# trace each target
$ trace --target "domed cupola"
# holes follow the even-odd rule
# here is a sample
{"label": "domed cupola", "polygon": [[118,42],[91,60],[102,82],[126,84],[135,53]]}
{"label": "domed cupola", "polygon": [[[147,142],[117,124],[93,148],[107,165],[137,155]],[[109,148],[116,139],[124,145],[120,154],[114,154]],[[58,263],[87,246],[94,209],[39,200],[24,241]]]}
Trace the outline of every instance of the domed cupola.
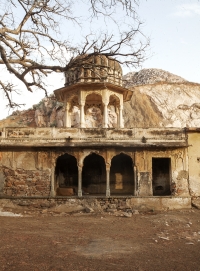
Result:
{"label": "domed cupola", "polygon": [[68,69],[65,73],[65,87],[55,90],[54,92],[58,101],[63,102],[65,109],[65,127],[82,128],[124,128],[123,113],[123,103],[131,99],[132,91],[122,87],[122,70],[119,62],[104,55],[83,55],[75,58],[68,65]]}
{"label": "domed cupola", "polygon": [[104,55],[94,55],[90,56],[84,55],[83,56],[79,56],[76,58],[70,63],[72,67],[65,72],[65,86],[69,86],[73,84],[86,82],[84,83],[99,82],[108,82],[117,85],[122,86],[122,69],[118,61],[115,60],[107,57]]}

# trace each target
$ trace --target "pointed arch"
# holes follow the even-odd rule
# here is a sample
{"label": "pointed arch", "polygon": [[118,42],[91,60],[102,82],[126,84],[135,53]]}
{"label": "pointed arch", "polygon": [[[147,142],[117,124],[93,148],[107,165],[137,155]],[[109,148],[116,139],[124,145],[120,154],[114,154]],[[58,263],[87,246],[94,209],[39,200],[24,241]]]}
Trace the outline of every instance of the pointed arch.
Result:
{"label": "pointed arch", "polygon": [[116,128],[118,127],[119,119],[118,121],[119,115],[119,110],[118,110],[120,103],[120,99],[115,94],[111,94],[109,97],[108,112],[108,127],[111,128]]}
{"label": "pointed arch", "polygon": [[111,162],[110,175],[110,187],[111,195],[115,194],[120,195],[118,194],[125,195],[134,195],[134,171],[132,158],[128,155],[123,153],[120,153],[112,158]]}
{"label": "pointed arch", "polygon": [[78,106],[79,102],[78,104],[79,99],[78,94],[74,94],[70,96],[68,100],[68,102],[70,105],[70,111],[71,111],[73,106]]}
{"label": "pointed arch", "polygon": [[120,99],[118,95],[114,93],[112,93],[111,95],[110,93],[109,100],[109,104],[114,104],[112,105],[119,106],[120,104]]}
{"label": "pointed arch", "polygon": [[86,96],[85,107],[85,124],[86,128],[101,128],[102,126],[103,116],[102,112],[103,112],[102,100],[102,96],[100,94],[92,92]]}
{"label": "pointed arch", "polygon": [[56,189],[57,195],[68,196],[76,195],[77,194],[78,184],[78,171],[77,162],[76,158],[73,155],[66,153],[59,156],[56,161],[55,171],[55,175]]}
{"label": "pointed arch", "polygon": [[93,194],[105,194],[106,188],[106,167],[104,158],[98,154],[97,154],[93,152],[86,156],[83,162],[82,179],[83,195],[84,193]]}
{"label": "pointed arch", "polygon": [[102,97],[102,91],[100,90],[89,90],[91,91],[87,91],[84,95],[85,96],[85,100],[86,100],[88,96],[92,95],[96,95]]}

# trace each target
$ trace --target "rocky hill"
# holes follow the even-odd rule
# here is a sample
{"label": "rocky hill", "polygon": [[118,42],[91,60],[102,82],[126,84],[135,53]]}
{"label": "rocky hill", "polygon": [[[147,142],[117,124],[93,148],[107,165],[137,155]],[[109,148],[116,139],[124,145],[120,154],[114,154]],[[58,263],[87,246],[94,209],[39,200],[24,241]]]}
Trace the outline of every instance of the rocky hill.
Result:
{"label": "rocky hill", "polygon": [[124,76],[123,75],[124,87],[128,88],[134,86],[150,84],[154,84],[160,82],[164,82],[177,83],[186,82],[186,80],[181,77],[168,72],[161,69],[154,69],[150,68],[152,69],[142,69],[141,71],[137,72],[130,72]]}
{"label": "rocky hill", "polygon": [[60,114],[63,110],[63,108],[62,110],[63,104],[57,101],[56,100],[55,96],[53,94],[48,97],[43,98],[38,104],[33,105],[33,107],[27,110],[20,111],[18,110],[15,111],[9,116],[6,119],[0,120],[0,127],[38,127],[36,126],[43,127],[49,127],[58,126],[57,123],[59,122],[59,118]]}
{"label": "rocky hill", "polygon": [[[125,127],[129,128],[136,127],[200,127],[200,84],[192,83],[176,75],[160,69],[144,69],[138,72],[133,72],[129,73],[124,76],[124,87],[130,88],[133,92],[133,95],[131,101],[124,103],[124,115]],[[33,106],[33,108],[25,111],[16,111],[10,116],[5,119],[0,121],[0,127],[4,126],[27,127],[45,126],[50,127],[54,126],[59,127],[64,113],[61,103],[57,102],[53,94],[50,97],[42,99],[40,103]]]}
{"label": "rocky hill", "polygon": [[126,127],[200,127],[200,84],[192,83],[180,77],[163,70],[157,69],[144,69],[136,73],[129,73],[124,76],[124,86],[132,89],[134,93],[130,102],[126,102],[124,105],[124,116]]}

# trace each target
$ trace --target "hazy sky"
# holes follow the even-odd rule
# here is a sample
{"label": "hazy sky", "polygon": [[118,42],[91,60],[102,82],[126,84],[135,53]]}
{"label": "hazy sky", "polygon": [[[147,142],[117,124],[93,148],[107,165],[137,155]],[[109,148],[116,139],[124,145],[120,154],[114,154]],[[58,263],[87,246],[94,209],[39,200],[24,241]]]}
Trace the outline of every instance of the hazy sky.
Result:
{"label": "hazy sky", "polygon": [[144,62],[143,68],[158,68],[163,69],[180,76],[190,81],[198,82],[200,83],[200,9],[200,1],[194,0],[166,0],[146,0],[141,2],[138,11],[141,17],[144,21],[144,30],[145,34],[150,36],[151,46],[151,52],[152,56],[148,60]]}
{"label": "hazy sky", "polygon": [[[165,70],[180,76],[187,80],[200,83],[200,1],[196,0],[140,0],[140,4],[137,10],[141,20],[144,22],[143,27],[143,32],[145,35],[150,37],[150,48],[147,53],[149,57],[137,71],[143,68],[157,68]],[[21,94],[17,99],[22,103],[26,103],[26,107],[22,107],[21,109],[29,108],[34,104],[39,102],[44,96],[44,94],[41,90],[34,93],[29,93],[20,86]],[[48,92],[51,93],[54,89],[64,86],[64,81],[61,75],[59,77],[51,76],[48,80]],[[11,113],[6,108],[7,101],[1,92],[0,97],[1,112],[0,119],[4,118],[7,114]],[[130,71],[132,71],[124,68],[124,74]]]}

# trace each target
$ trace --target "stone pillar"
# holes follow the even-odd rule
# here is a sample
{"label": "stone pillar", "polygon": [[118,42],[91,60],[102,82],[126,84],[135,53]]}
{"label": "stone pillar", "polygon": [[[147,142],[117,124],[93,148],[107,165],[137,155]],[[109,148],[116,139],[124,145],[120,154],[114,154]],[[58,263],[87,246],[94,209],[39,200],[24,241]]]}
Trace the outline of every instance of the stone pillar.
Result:
{"label": "stone pillar", "polygon": [[134,196],[137,196],[137,172],[136,167],[137,166],[133,165],[134,173]]}
{"label": "stone pillar", "polygon": [[120,105],[119,110],[119,128],[124,128],[123,114],[123,105]]}
{"label": "stone pillar", "polygon": [[80,128],[85,128],[85,121],[84,106],[86,104],[82,103],[80,105]]}
{"label": "stone pillar", "polygon": [[117,106],[116,110],[117,118],[117,128],[121,127],[120,126],[119,121],[119,108]]}
{"label": "stone pillar", "polygon": [[79,165],[78,168],[78,197],[82,197],[82,166]]}
{"label": "stone pillar", "polygon": [[65,106],[65,114],[64,123],[64,127],[68,128],[71,127],[70,123],[71,121],[70,120],[69,107],[70,107],[68,102]]}
{"label": "stone pillar", "polygon": [[103,128],[108,128],[108,104],[104,104],[104,108],[103,123]]}
{"label": "stone pillar", "polygon": [[5,126],[2,131],[2,138],[5,138],[6,136],[6,131]]}
{"label": "stone pillar", "polygon": [[[183,164],[183,169],[188,172],[189,172],[189,166],[188,155],[189,157],[188,152],[188,148],[185,148],[183,152],[183,158],[185,161]],[[191,190],[192,192],[189,180],[189,176],[188,175],[187,180],[188,188],[186,193],[189,195],[190,193]],[[170,184],[171,182],[173,180],[170,180]]]}
{"label": "stone pillar", "polygon": [[84,69],[82,67],[80,70],[80,74],[79,79],[80,77],[80,82],[84,82]]}
{"label": "stone pillar", "polygon": [[110,166],[108,163],[106,166],[106,197],[110,197]]}
{"label": "stone pillar", "polygon": [[51,168],[51,177],[50,175],[51,186],[50,197],[55,197],[55,166],[52,170]]}

